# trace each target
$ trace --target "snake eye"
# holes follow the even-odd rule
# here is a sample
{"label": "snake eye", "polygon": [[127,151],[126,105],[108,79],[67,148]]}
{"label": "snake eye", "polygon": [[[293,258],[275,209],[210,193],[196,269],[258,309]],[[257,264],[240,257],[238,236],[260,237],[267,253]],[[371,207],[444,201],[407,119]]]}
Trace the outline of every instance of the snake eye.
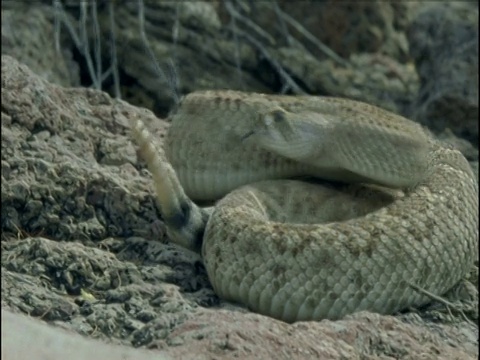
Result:
{"label": "snake eye", "polygon": [[278,123],[284,121],[285,119],[285,113],[279,110],[275,110],[265,115],[264,122],[265,120],[265,125],[270,126],[274,123]]}

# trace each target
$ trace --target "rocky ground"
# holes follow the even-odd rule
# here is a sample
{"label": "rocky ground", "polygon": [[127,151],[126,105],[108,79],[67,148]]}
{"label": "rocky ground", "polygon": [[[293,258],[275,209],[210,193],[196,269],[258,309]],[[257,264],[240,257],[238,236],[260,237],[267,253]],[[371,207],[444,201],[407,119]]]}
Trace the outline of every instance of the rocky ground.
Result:
{"label": "rocky ground", "polygon": [[[254,313],[216,298],[199,257],[168,243],[163,224],[156,209],[149,176],[129,136],[127,118],[140,116],[160,141],[168,128],[168,122],[161,119],[172,106],[173,90],[159,81],[147,52],[138,50],[142,42],[135,23],[135,7],[128,2],[116,9],[118,28],[118,61],[122,97],[128,101],[116,100],[103,91],[85,88],[85,63],[65,36],[61,36],[62,54],[55,53],[52,41],[55,33],[48,6],[27,7],[2,2],[2,129],[1,155],[2,255],[2,338],[9,347],[2,347],[2,358],[18,359],[31,358],[31,352],[58,351],[56,358],[79,358],[98,357],[144,359],[162,358],[203,359],[229,358],[324,359],[471,359],[478,357],[478,267],[447,297],[455,306],[434,302],[430,307],[390,316],[359,312],[340,321],[302,322],[289,325]],[[349,97],[369,102],[411,117],[430,127],[441,139],[459,148],[478,172],[478,37],[472,49],[471,39],[477,36],[476,7],[435,4],[423,10],[382,2],[378,8],[353,9],[304,3],[303,24],[340,56],[320,56],[319,50],[293,42],[299,35],[292,30],[291,39],[260,15],[250,17],[272,36],[259,47],[236,37],[228,35],[226,19],[236,12],[210,3],[192,2],[174,9],[162,3],[156,7],[146,0],[146,24],[155,56],[160,59],[175,51],[180,94],[203,88],[231,88],[249,91],[275,92],[286,86],[293,93],[303,92]],[[314,11],[339,20],[325,30],[307,15]],[[301,8],[289,9],[288,3],[278,2],[285,12],[302,19]],[[114,93],[115,81],[106,81],[102,89]],[[172,41],[171,32],[174,22],[180,23],[176,40]],[[354,29],[340,29],[342,22],[360,24]],[[243,17],[237,17],[238,35],[245,26]],[[13,353],[24,345],[28,353]],[[74,22],[75,12],[66,13]]]}

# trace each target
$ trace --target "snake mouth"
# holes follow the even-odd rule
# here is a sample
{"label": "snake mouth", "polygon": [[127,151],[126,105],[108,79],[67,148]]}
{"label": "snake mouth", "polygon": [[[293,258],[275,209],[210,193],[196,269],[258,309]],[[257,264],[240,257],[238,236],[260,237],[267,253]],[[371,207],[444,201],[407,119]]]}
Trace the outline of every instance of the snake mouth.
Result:
{"label": "snake mouth", "polygon": [[252,130],[248,132],[245,135],[241,136],[241,141],[244,141],[256,133],[254,132],[256,131]]}

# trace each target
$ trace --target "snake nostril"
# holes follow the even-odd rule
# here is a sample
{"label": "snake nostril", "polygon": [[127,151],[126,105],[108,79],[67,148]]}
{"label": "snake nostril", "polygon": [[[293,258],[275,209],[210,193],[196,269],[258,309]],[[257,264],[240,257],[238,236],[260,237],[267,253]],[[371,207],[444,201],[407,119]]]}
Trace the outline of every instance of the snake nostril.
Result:
{"label": "snake nostril", "polygon": [[284,121],[285,119],[285,113],[283,111],[277,110],[272,112],[273,120],[276,122]]}
{"label": "snake nostril", "polygon": [[275,110],[270,112],[264,116],[264,124],[268,127],[274,124],[274,123],[278,123],[284,121],[285,119],[285,114],[283,111],[279,110]]}

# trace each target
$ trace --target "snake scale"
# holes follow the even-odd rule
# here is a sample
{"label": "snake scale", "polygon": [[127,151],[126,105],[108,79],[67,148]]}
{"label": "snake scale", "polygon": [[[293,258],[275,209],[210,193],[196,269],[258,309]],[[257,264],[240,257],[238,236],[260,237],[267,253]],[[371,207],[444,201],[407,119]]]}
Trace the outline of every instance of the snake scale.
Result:
{"label": "snake scale", "polygon": [[[440,296],[451,288],[471,269],[478,249],[478,184],[468,162],[460,152],[439,143],[420,125],[400,116],[361,102],[330,97],[269,95],[228,91],[204,91],[187,94],[171,117],[171,124],[162,150],[139,119],[132,119],[133,135],[153,176],[157,202],[172,242],[201,253],[212,286],[219,297],[245,305],[253,311],[289,322],[304,320],[337,319],[361,310],[389,314],[428,303],[430,299],[417,287]],[[213,207],[203,209],[192,201],[217,201]]]}

